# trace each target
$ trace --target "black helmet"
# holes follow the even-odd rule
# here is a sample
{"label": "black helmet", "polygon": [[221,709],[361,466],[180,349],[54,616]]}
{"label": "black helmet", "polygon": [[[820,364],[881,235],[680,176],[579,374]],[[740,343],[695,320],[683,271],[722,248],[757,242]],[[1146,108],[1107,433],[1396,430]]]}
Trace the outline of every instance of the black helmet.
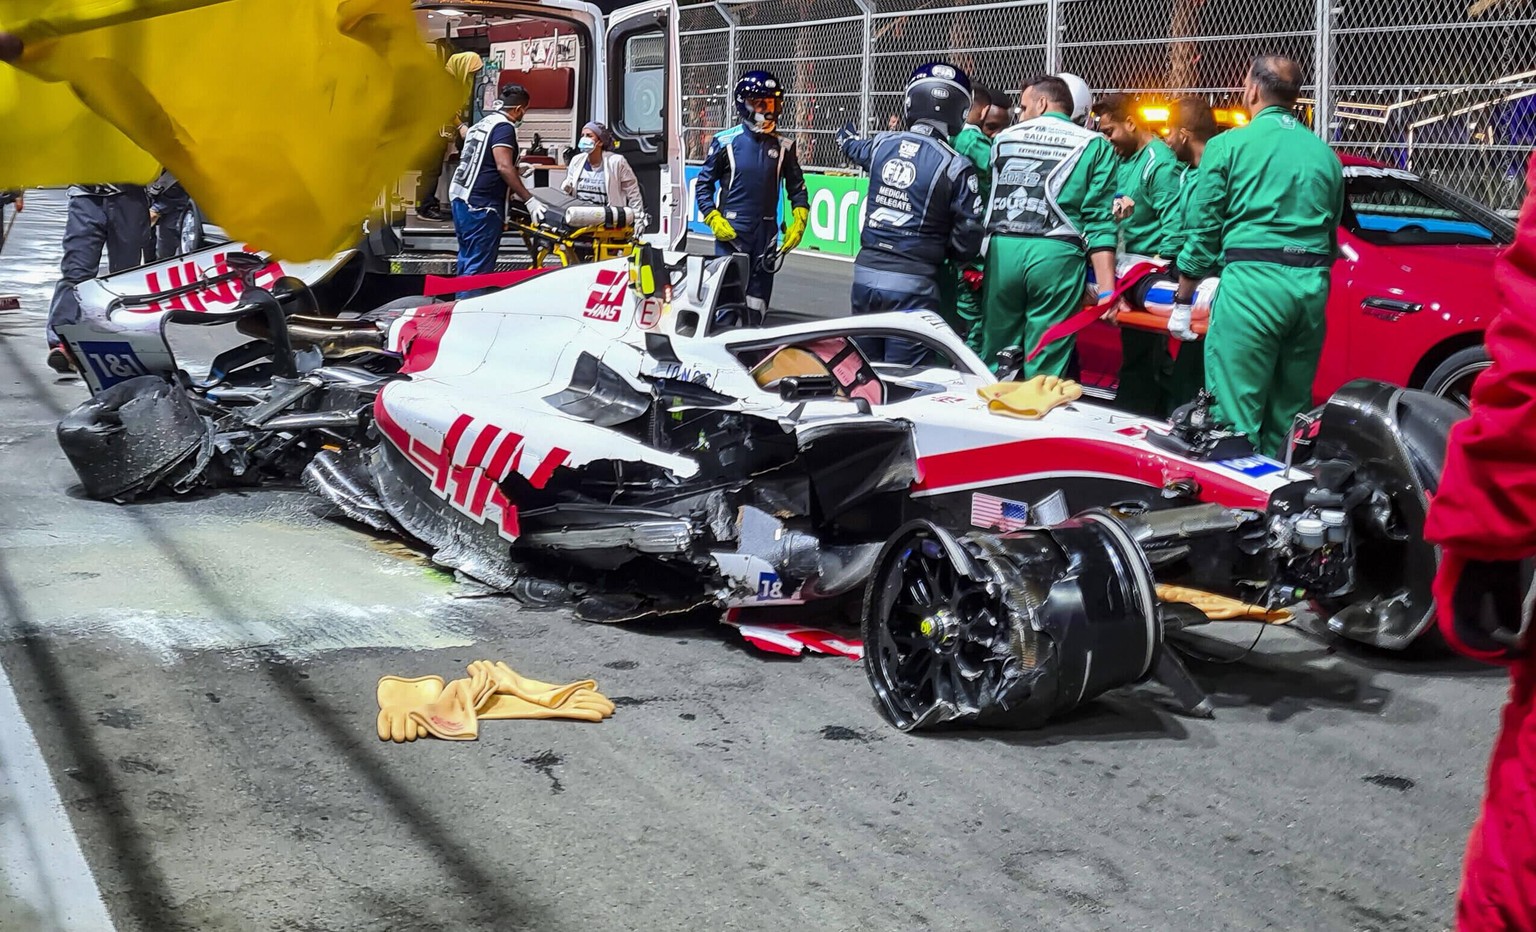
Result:
{"label": "black helmet", "polygon": [[771,73],[760,69],[744,73],[736,84],[734,98],[737,111],[742,123],[749,129],[756,132],[771,132],[775,130],[784,95],[783,89],[778,79]]}
{"label": "black helmet", "polygon": [[943,62],[933,62],[921,66],[914,71],[905,89],[905,118],[909,129],[924,123],[943,133],[946,138],[958,133],[964,125],[966,115],[971,105],[972,89],[968,76],[958,68]]}

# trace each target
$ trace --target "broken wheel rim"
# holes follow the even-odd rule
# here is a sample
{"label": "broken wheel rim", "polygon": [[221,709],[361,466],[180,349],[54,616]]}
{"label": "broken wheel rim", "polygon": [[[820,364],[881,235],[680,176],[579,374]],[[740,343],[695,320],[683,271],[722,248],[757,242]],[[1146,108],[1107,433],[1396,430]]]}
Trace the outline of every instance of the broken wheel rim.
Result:
{"label": "broken wheel rim", "polygon": [[1009,618],[1001,597],[959,541],[929,522],[916,522],[893,537],[877,565],[870,587],[869,620],[875,631],[866,633],[866,669],[883,711],[897,727],[907,730],[979,713],[1003,687],[1009,640]]}

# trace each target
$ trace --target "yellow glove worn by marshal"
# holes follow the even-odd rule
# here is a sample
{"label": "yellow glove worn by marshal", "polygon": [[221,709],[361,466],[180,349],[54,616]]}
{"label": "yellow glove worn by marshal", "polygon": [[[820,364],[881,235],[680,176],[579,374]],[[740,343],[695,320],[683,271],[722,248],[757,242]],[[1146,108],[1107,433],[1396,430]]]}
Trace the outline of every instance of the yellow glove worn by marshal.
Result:
{"label": "yellow glove worn by marshal", "polygon": [[794,207],[792,213],[792,219],[786,230],[781,249],[786,252],[793,250],[801,243],[807,227],[809,213],[808,208],[800,207]]}
{"label": "yellow glove worn by marshal", "polygon": [[730,241],[736,239],[738,234],[732,225],[722,216],[718,210],[713,210],[705,214],[704,221],[710,228],[718,241]]}

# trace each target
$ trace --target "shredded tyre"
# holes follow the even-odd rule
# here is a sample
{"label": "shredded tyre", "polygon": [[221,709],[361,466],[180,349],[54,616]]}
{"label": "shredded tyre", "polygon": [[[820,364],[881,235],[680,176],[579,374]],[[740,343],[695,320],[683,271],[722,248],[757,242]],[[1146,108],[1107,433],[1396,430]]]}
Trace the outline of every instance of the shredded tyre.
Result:
{"label": "shredded tyre", "polygon": [[112,385],[77,407],[58,424],[57,439],[90,498],[124,502],[163,490],[182,494],[197,486],[213,454],[214,425],[198,414],[186,390],[157,376],[143,376]]}

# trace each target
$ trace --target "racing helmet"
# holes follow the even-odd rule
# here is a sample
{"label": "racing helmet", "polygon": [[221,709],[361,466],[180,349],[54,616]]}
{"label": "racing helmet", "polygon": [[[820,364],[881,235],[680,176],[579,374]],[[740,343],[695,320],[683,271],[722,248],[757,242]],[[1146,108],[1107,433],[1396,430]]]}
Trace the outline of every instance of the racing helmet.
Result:
{"label": "racing helmet", "polygon": [[961,70],[944,62],[932,62],[918,67],[912,74],[905,88],[905,117],[908,128],[926,124],[942,132],[946,138],[958,133],[963,126],[972,101],[972,87],[969,77]]}
{"label": "racing helmet", "polygon": [[742,124],[752,132],[769,133],[775,130],[778,116],[782,107],[784,92],[778,79],[772,73],[762,70],[752,70],[743,74],[736,84],[734,94],[735,105]]}
{"label": "racing helmet", "polygon": [[1091,112],[1092,102],[1092,95],[1091,90],[1084,79],[1074,74],[1068,73],[1058,73],[1057,77],[1066,83],[1071,93],[1073,104],[1070,117],[1073,122],[1083,126],[1087,123]]}

